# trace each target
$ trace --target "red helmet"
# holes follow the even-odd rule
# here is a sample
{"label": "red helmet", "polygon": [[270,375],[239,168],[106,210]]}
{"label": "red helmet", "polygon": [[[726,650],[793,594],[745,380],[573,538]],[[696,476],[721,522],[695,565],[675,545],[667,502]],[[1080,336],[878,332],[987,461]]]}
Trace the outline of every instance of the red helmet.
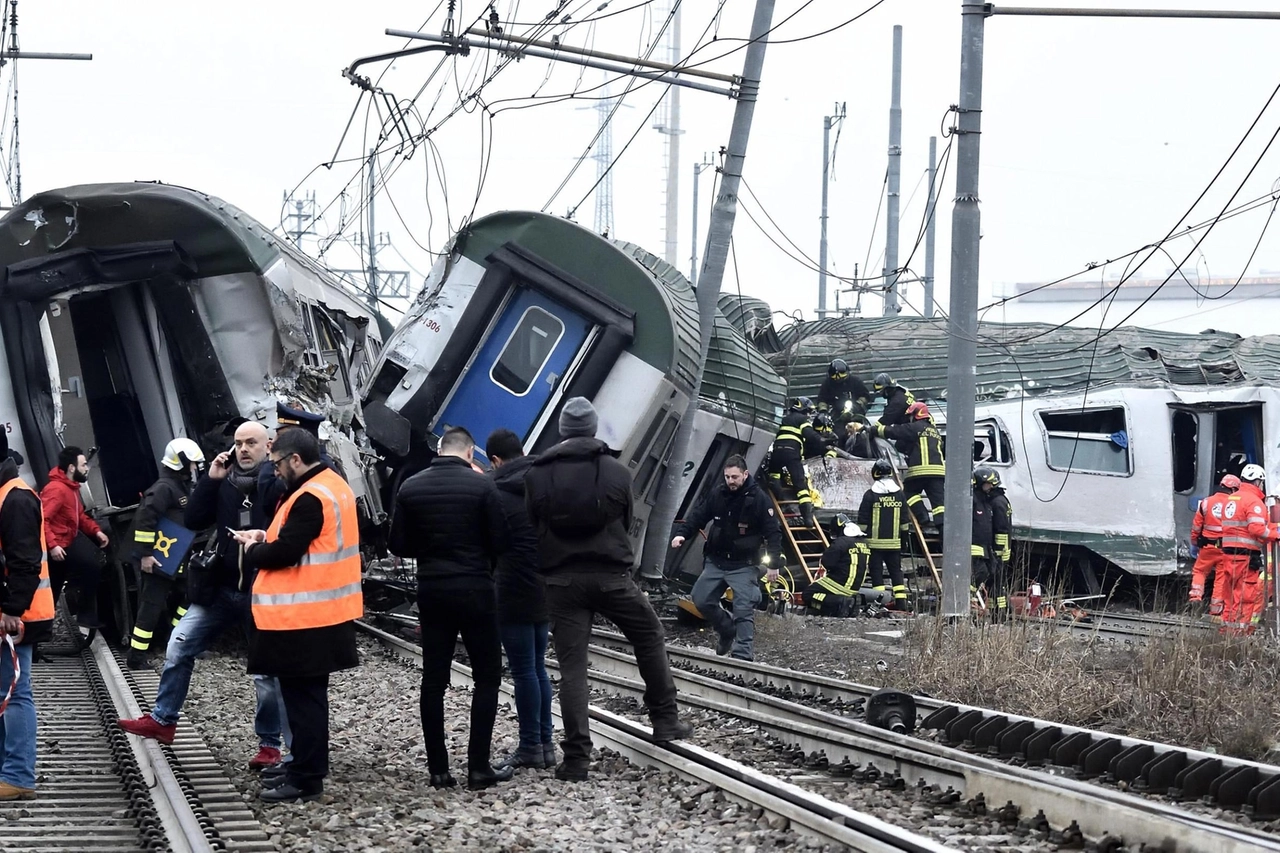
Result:
{"label": "red helmet", "polygon": [[931,417],[930,412],[926,404],[922,402],[914,402],[906,410],[906,416],[911,419],[927,419]]}
{"label": "red helmet", "polygon": [[1221,486],[1229,489],[1236,490],[1240,488],[1241,482],[1235,475],[1227,474],[1221,479],[1220,484]]}

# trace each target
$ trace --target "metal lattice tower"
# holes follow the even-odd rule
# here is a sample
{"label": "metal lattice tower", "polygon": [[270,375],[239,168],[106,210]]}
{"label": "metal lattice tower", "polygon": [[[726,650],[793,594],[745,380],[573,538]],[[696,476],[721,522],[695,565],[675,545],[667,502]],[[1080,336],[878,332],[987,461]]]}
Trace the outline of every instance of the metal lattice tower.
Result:
{"label": "metal lattice tower", "polygon": [[610,117],[616,99],[608,97],[607,87],[602,98],[594,108],[598,115],[600,126],[600,133],[594,152],[591,157],[597,164],[597,183],[595,194],[594,228],[597,233],[606,236],[612,235],[614,231],[614,221],[611,165],[613,160],[613,150]]}
{"label": "metal lattice tower", "polygon": [[[664,200],[663,205],[664,259],[675,267],[677,262],[678,246],[680,134],[684,133],[680,128],[680,87],[672,85],[664,97],[655,115],[653,128],[664,136]],[[664,19],[670,18],[665,35],[667,62],[677,66],[681,61],[680,2],[676,0],[665,9]]]}

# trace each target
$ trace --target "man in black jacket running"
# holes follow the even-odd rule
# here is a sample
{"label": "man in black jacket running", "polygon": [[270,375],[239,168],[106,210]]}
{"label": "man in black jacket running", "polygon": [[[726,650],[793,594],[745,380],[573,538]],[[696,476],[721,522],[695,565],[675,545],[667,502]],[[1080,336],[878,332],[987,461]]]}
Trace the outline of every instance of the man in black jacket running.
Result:
{"label": "man in black jacket running", "polygon": [[[761,599],[759,568],[763,556],[770,582],[776,580],[781,559],[780,526],[770,502],[748,471],[745,459],[738,454],[725,461],[724,482],[708,492],[683,521],[675,524],[671,548],[680,548],[688,537],[710,525],[704,550],[704,567],[691,592],[694,604],[719,635],[717,654],[753,661],[754,618],[755,606]],[[720,607],[719,601],[726,588],[733,589],[733,617]]]}
{"label": "man in black jacket running", "polygon": [[678,718],[675,685],[671,675],[662,625],[648,600],[631,578],[635,557],[628,532],[633,516],[631,477],[625,466],[612,456],[606,443],[595,438],[599,416],[588,399],[576,396],[565,403],[558,421],[562,441],[542,454],[529,468],[524,481],[530,519],[537,533],[540,569],[545,574],[556,652],[561,671],[560,700],[565,730],[563,763],[556,769],[556,778],[567,781],[587,780],[591,746],[588,703],[587,662],[593,616],[598,613],[613,621],[631,643],[646,687],[644,699],[652,722],[654,741],[665,742],[688,737],[694,728]]}
{"label": "man in black jacket running", "polygon": [[443,433],[435,460],[424,470],[406,479],[397,493],[388,546],[391,553],[417,561],[419,615],[423,656],[423,672],[420,704],[431,784],[435,789],[457,785],[449,770],[444,724],[444,693],[449,684],[452,658],[459,633],[471,661],[475,686],[472,698],[468,755],[468,786],[476,791],[510,779],[515,769],[509,765],[495,770],[490,762],[492,732],[497,712],[502,660],[492,564],[509,549],[509,528],[494,480],[471,469],[475,440],[465,428],[453,427]]}

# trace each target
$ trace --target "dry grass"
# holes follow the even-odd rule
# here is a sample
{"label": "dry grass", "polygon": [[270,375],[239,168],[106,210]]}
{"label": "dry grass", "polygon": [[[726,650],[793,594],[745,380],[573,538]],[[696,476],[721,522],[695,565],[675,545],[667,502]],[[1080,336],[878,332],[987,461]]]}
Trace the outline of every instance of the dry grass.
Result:
{"label": "dry grass", "polygon": [[995,708],[1014,713],[1252,759],[1263,759],[1280,734],[1280,711],[1274,698],[1280,694],[1280,647],[1267,637],[1227,638],[1212,632],[1187,630],[1134,646],[1121,646],[1093,637],[1020,622],[1004,626],[948,625],[938,620],[921,618],[906,627],[904,660],[885,675],[886,685],[959,703]]}

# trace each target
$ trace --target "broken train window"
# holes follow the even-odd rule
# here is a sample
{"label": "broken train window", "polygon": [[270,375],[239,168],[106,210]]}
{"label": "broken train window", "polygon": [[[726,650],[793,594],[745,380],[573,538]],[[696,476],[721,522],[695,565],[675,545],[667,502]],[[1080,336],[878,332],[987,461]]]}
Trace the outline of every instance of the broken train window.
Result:
{"label": "broken train window", "polygon": [[339,405],[350,403],[353,399],[345,355],[340,344],[343,338],[340,328],[321,306],[309,306],[307,313],[310,320],[309,327],[311,334],[311,350],[308,354],[308,361],[315,367],[332,366],[333,375],[329,385],[329,392],[334,402]]}
{"label": "broken train window", "polygon": [[1045,432],[1047,463],[1050,469],[1083,473],[1129,475],[1132,470],[1125,410],[1121,406],[1092,409],[1074,409],[1059,411],[1041,411],[1037,413]]}

